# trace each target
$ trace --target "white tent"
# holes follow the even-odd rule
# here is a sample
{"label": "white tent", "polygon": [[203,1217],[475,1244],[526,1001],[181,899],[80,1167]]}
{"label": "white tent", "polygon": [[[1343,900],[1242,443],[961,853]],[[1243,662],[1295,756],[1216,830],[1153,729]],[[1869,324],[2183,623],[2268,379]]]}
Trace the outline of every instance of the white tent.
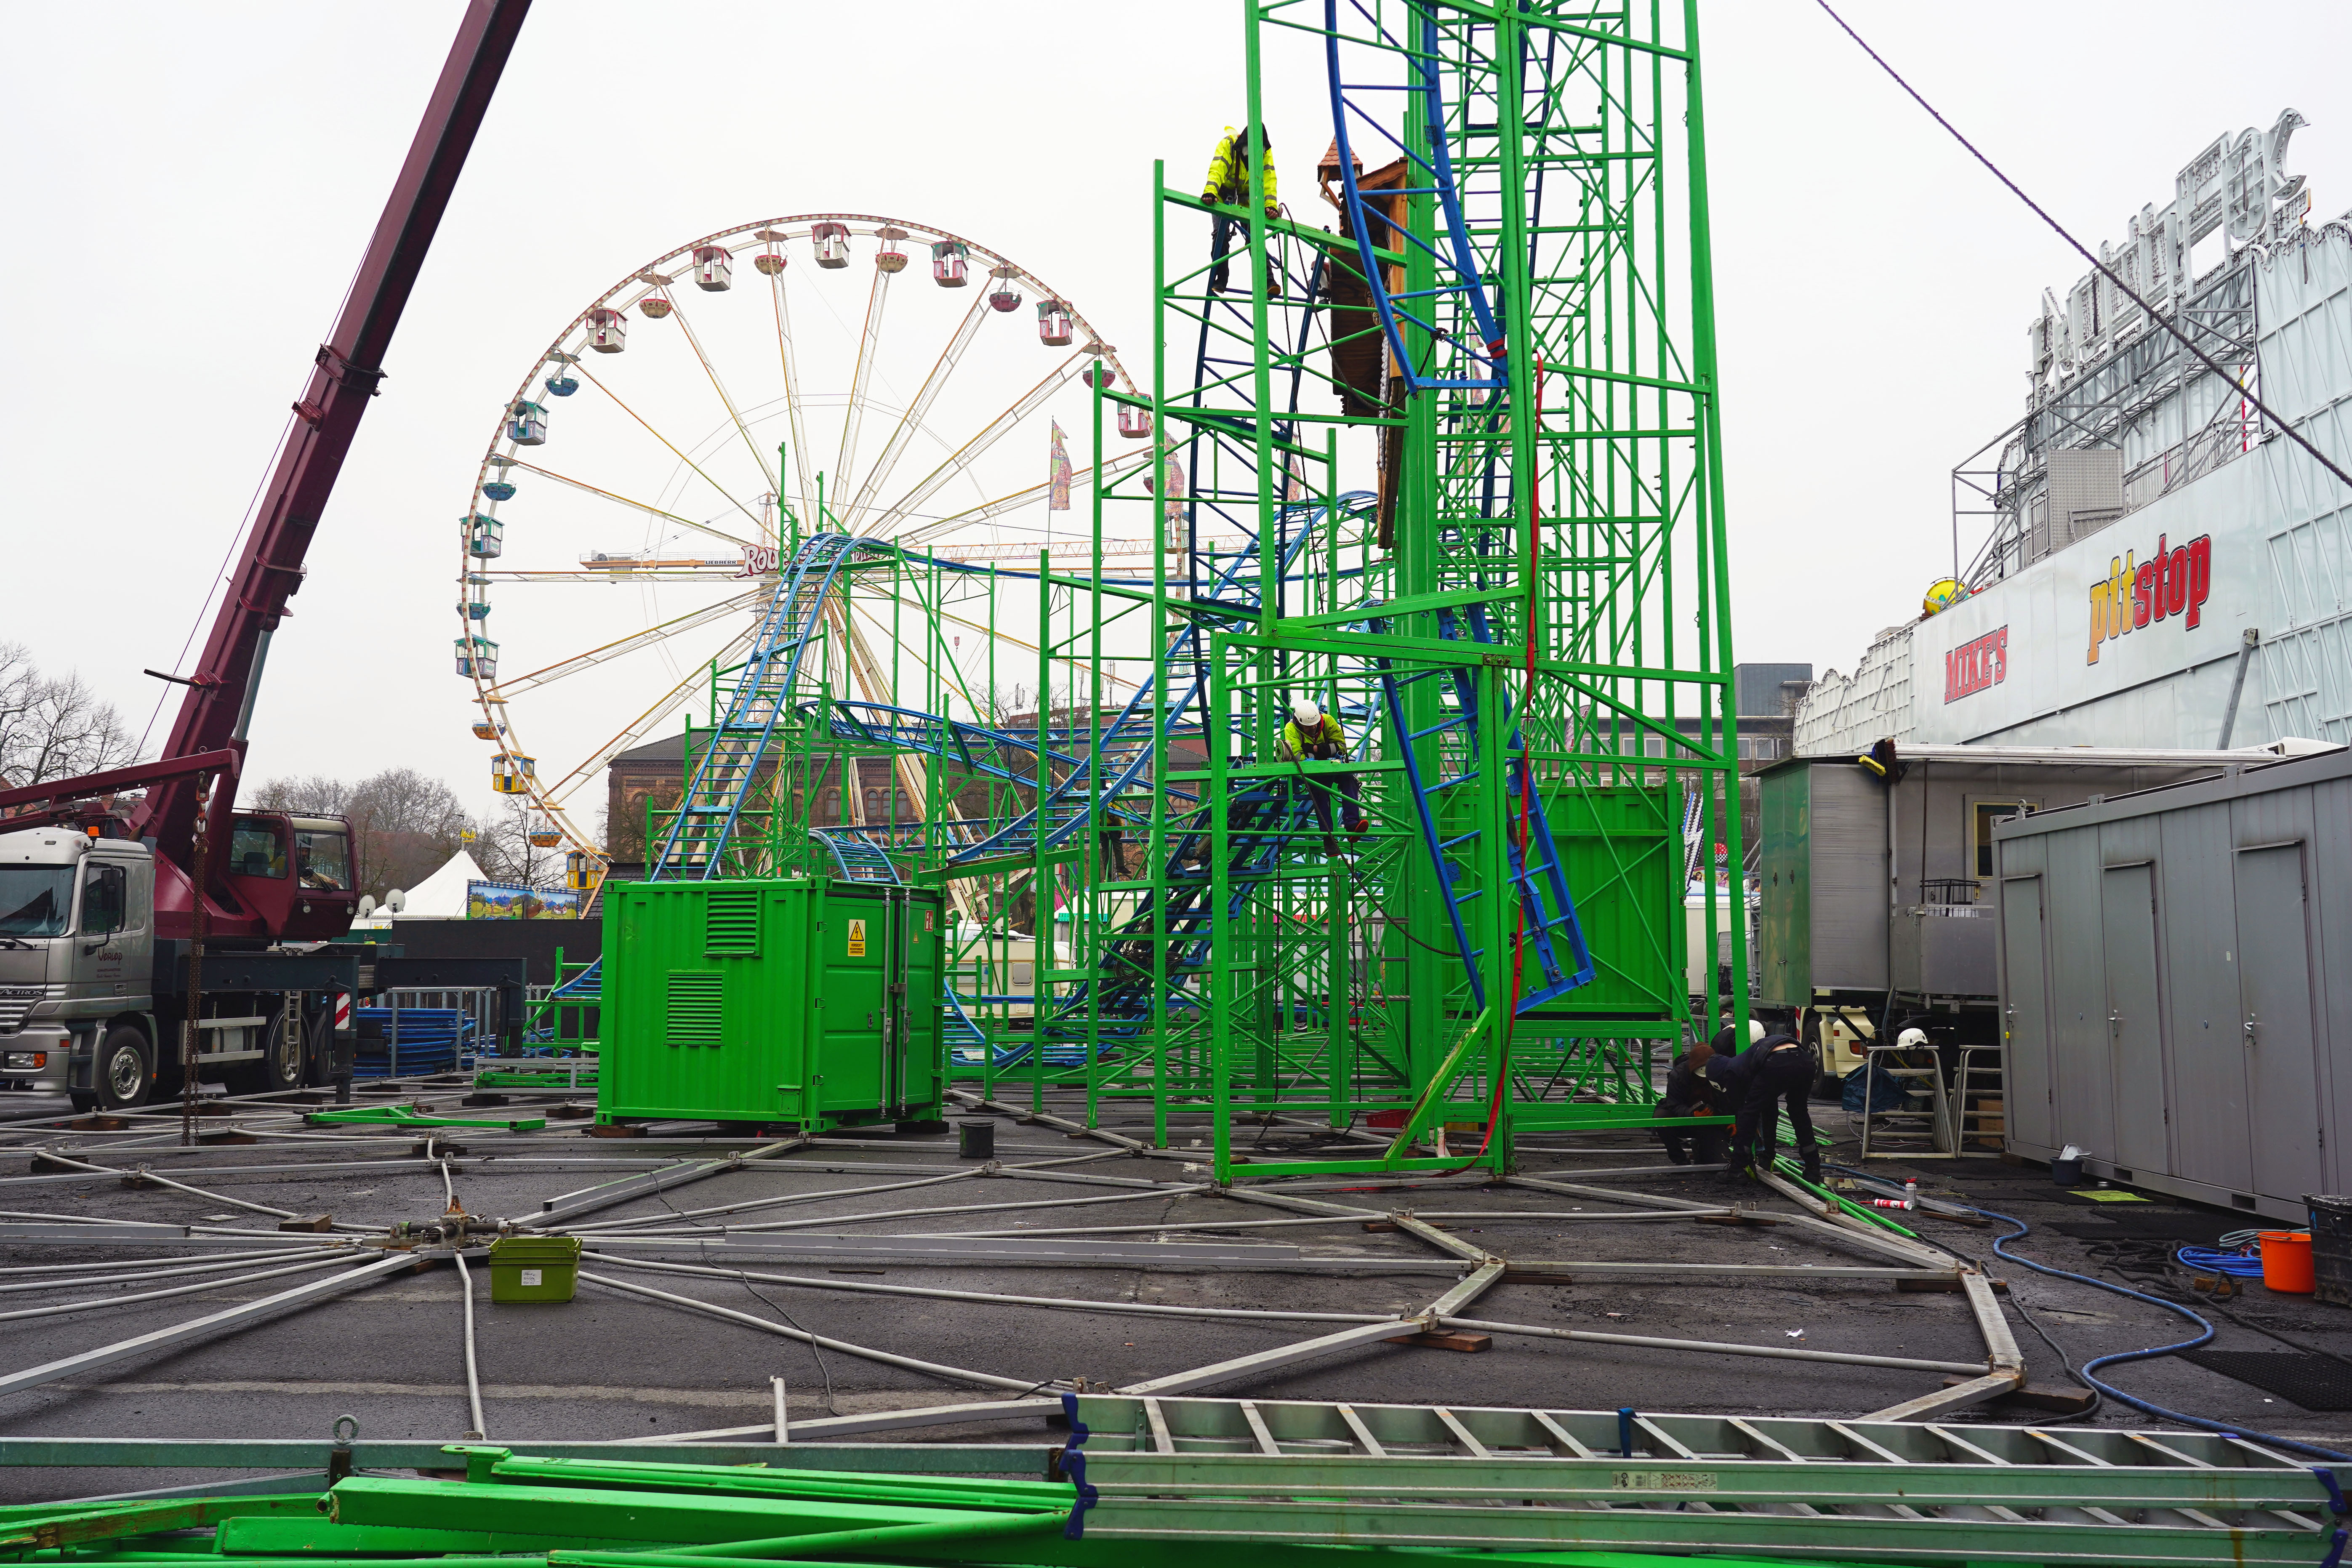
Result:
{"label": "white tent", "polygon": [[489,879],[467,852],[461,850],[447,862],[405,894],[404,906],[392,916],[396,921],[425,919],[464,919],[467,911],[467,883]]}

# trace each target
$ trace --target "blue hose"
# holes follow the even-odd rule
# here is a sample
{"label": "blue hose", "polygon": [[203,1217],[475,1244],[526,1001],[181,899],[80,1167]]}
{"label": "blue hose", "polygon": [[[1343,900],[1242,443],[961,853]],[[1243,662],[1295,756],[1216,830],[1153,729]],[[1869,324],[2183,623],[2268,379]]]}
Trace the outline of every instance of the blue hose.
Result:
{"label": "blue hose", "polygon": [[2153,1415],[2226,1436],[2238,1436],[2294,1452],[2333,1461],[2352,1463],[2352,1456],[2298,1441],[2225,1425],[2160,1406],[2128,1394],[2096,1377],[2098,1369],[2116,1364],[2156,1358],[2200,1347],[2215,1338],[2214,1325],[2188,1307],[2100,1279],[2042,1264],[2008,1250],[2005,1244],[2030,1234],[2030,1225],[2011,1215],[1963,1205],[1954,1205],[1977,1215],[2017,1227],[1992,1242],[1993,1252],[2002,1258],[2044,1275],[2084,1283],[2117,1295],[2152,1304],[2186,1318],[2201,1331],[2196,1338],[2173,1344],[2114,1353],[2087,1362],[2079,1369],[2082,1379],[2105,1395]]}
{"label": "blue hose", "polygon": [[2263,1266],[2259,1254],[2231,1248],[2209,1248],[2185,1246],[2176,1249],[2176,1259],[2185,1267],[2199,1272],[2226,1276],[2234,1279],[2254,1279],[2262,1277]]}

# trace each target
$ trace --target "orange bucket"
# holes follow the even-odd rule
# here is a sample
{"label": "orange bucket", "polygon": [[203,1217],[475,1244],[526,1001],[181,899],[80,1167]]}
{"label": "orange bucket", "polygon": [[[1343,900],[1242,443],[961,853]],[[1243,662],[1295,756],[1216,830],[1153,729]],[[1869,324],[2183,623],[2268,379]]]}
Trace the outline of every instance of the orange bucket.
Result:
{"label": "orange bucket", "polygon": [[2288,1293],[2311,1294],[2316,1290],[2310,1234],[2303,1232],[2264,1231],[2259,1234],[2263,1284],[2270,1289]]}

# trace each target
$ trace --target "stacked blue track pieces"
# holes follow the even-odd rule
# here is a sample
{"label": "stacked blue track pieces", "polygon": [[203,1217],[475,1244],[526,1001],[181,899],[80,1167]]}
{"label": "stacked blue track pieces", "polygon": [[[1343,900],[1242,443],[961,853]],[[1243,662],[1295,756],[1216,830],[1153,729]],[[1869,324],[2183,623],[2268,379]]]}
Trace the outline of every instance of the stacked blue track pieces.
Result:
{"label": "stacked blue track pieces", "polygon": [[[475,1049],[476,1026],[463,1009],[404,1007],[397,1010],[397,1064],[400,1076],[456,1069],[460,1054]],[[361,1007],[353,1010],[357,1035],[355,1077],[362,1079],[393,1076],[392,1040],[394,1010],[387,1007]]]}

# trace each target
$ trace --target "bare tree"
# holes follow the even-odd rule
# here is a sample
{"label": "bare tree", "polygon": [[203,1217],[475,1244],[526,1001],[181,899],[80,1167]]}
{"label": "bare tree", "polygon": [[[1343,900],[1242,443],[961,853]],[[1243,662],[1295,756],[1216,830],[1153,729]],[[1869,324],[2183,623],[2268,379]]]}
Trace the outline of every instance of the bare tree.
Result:
{"label": "bare tree", "polygon": [[538,889],[551,886],[559,880],[563,868],[566,850],[562,845],[538,847],[530,841],[536,816],[528,797],[510,796],[503,798],[488,816],[476,823],[477,838],[472,847],[477,860],[492,880]]}
{"label": "bare tree", "polygon": [[267,780],[246,801],[259,810],[333,815],[343,815],[353,789],[346,781],[315,774],[305,776],[287,776]]}
{"label": "bare tree", "polygon": [[101,701],[76,671],[60,676],[44,675],[24,644],[0,641],[0,780],[10,785],[25,785],[123,766],[135,761],[140,748],[111,705]]}

